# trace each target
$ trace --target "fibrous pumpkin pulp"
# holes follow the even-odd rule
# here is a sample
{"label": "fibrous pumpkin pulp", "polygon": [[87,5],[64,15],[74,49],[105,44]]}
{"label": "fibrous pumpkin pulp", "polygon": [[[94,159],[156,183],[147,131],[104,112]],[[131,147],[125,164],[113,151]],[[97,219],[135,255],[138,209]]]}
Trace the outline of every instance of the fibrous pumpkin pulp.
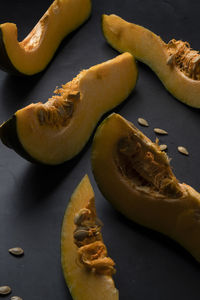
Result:
{"label": "fibrous pumpkin pulp", "polygon": [[118,300],[119,296],[112,277],[115,272],[115,263],[107,254],[107,250],[102,238],[101,229],[102,223],[97,217],[95,205],[94,192],[87,175],[86,175],[79,184],[72,195],[64,216],[61,235],[61,259],[64,276],[71,294],[74,300]]}
{"label": "fibrous pumpkin pulp", "polygon": [[162,151],[157,143],[152,142],[137,128],[118,114],[112,114],[104,120],[97,130],[94,138],[92,154],[92,165],[94,175],[100,189],[107,199],[121,212],[127,217],[140,224],[165,234],[177,241],[194,256],[196,260],[200,261],[200,194],[187,184],[180,183],[172,172],[167,154]]}

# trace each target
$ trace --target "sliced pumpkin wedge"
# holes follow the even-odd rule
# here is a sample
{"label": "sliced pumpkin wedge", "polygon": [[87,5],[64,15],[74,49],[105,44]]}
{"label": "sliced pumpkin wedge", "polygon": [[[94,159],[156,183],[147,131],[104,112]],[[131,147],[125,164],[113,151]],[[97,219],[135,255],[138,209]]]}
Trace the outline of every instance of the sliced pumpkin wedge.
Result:
{"label": "sliced pumpkin wedge", "polygon": [[167,235],[175,240],[179,243],[186,249],[200,262],[200,194],[187,184],[180,183],[172,172],[167,154],[162,151],[158,144],[152,142],[137,128],[118,114],[111,114],[100,125],[95,135],[92,150],[92,166],[94,175],[97,183],[100,189],[105,196],[119,211],[132,220],[142,225],[158,231]]}
{"label": "sliced pumpkin wedge", "polygon": [[70,159],[79,153],[89,138],[98,121],[103,114],[116,106],[126,99],[136,84],[137,74],[137,68],[133,56],[127,52],[111,60],[82,71],[78,76],[55,91],[56,95],[51,98],[44,104],[41,103],[31,104],[24,108],[17,111],[11,119],[1,125],[0,130],[0,138],[5,145],[12,148],[23,157],[31,161],[36,161],[41,163],[53,165],[62,163]]}
{"label": "sliced pumpkin wedge", "polygon": [[13,23],[5,23],[0,25],[0,68],[5,71],[16,74],[31,75],[35,74],[43,70],[51,60],[56,50],[64,37],[77,28],[88,18],[91,12],[91,0],[55,0],[46,12],[32,30],[25,38],[22,42],[18,42],[17,26]]}
{"label": "sliced pumpkin wedge", "polygon": [[166,44],[160,37],[144,27],[131,23],[127,22],[118,16],[114,15],[103,15],[102,20],[102,28],[105,38],[111,46],[121,52],[125,52],[127,51],[133,54],[136,58],[149,66],[157,75],[164,85],[167,90],[175,97],[186,104],[193,107],[200,108],[200,56],[199,52],[191,49],[189,43],[173,39]]}
{"label": "sliced pumpkin wedge", "polygon": [[102,240],[101,229],[102,225],[96,214],[94,192],[87,175],[85,175],[73,193],[65,213],[62,227],[61,238],[61,259],[62,267],[65,279],[73,299],[80,300],[115,300],[119,299],[118,291],[115,287],[112,276],[115,272],[114,263],[112,259],[108,257],[106,247]]}

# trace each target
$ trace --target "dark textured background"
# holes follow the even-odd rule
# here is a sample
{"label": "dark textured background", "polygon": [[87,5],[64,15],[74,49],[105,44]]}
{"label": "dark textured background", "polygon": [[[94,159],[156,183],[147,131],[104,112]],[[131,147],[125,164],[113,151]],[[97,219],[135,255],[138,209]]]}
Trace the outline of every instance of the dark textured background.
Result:
{"label": "dark textured background", "polygon": [[[157,300],[195,300],[199,298],[199,279],[200,271],[199,264],[184,250],[174,242],[161,235],[130,222],[114,210],[103,197],[97,188],[92,175],[90,161],[91,139],[80,155],[71,162],[55,167],[35,166],[26,161],[0,143],[0,285],[8,284],[13,288],[13,295],[17,295],[26,300],[55,300],[71,299],[63,278],[60,263],[60,232],[63,215],[71,194],[85,173],[88,173],[95,190],[98,214],[104,223],[104,239],[108,247],[110,256],[116,261],[117,267],[115,282],[120,291],[120,299],[127,300],[131,299],[138,300],[148,299]],[[128,20],[147,27],[159,35],[166,41],[172,38],[188,40],[193,48],[200,49],[199,28],[199,17],[200,5],[199,1],[179,0],[100,0],[93,0],[93,12],[88,22],[64,40],[51,63],[45,71],[38,75],[30,78],[14,77],[0,71],[0,122],[4,121],[18,109],[32,102],[46,101],[56,86],[71,80],[80,70],[114,57],[117,53],[107,45],[101,32],[101,13],[115,13]],[[168,155],[173,158],[171,163],[178,178],[199,190],[199,175],[200,165],[199,154],[200,146],[199,131],[200,125],[199,110],[193,109],[174,99],[164,88],[153,72],[143,64],[139,63],[139,78],[136,88],[124,104],[114,110],[136,124],[137,117],[145,117],[152,126],[142,129],[144,133],[154,140],[153,127],[159,127],[168,131],[169,135],[161,138],[161,143],[168,143]],[[16,23],[19,29],[19,39],[23,39],[50,5],[51,1],[47,0],[9,0],[0,2],[0,23],[8,21]],[[25,256],[18,259],[8,254],[8,249],[17,245],[25,249]],[[179,154],[176,149],[179,144],[187,147],[190,153],[189,157]]]}

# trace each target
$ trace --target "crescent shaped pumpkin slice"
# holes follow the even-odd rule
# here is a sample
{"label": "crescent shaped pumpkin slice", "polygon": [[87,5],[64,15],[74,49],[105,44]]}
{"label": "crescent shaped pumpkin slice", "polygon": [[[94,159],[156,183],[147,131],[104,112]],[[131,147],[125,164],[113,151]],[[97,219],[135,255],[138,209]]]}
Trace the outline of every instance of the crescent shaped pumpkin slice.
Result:
{"label": "crescent shaped pumpkin slice", "polygon": [[91,12],[91,0],[55,0],[29,34],[25,38],[23,41],[19,42],[18,39],[17,26],[13,23],[5,23],[0,25],[0,68],[5,71],[15,74],[28,75],[32,75],[42,71],[50,61],[61,42],[68,34],[80,26],[89,16]]}
{"label": "crescent shaped pumpkin slice", "polygon": [[56,94],[44,104],[40,103],[31,104],[17,111],[12,118],[5,122],[0,127],[0,137],[3,143],[14,150],[28,160],[51,165],[60,164],[72,158],[80,152],[88,140],[98,121],[104,113],[112,109],[124,101],[135,87],[137,76],[137,67],[134,59],[132,55],[127,52],[99,65],[96,65],[87,70],[83,70],[78,76],[55,91]]}
{"label": "crescent shaped pumpkin slice", "polygon": [[103,33],[108,43],[114,48],[120,52],[125,52],[127,51],[133,54],[136,58],[149,66],[157,75],[165,87],[174,97],[188,105],[193,107],[200,108],[200,55],[198,51],[191,49],[189,43],[173,39],[166,44],[160,37],[144,27],[128,22],[118,16],[111,14],[113,15],[102,15],[102,27]]}
{"label": "crescent shaped pumpkin slice", "polygon": [[110,114],[101,124],[98,128],[95,135],[92,150],[92,166],[94,175],[97,183],[101,191],[110,202],[122,213],[130,219],[142,225],[158,231],[167,235],[179,243],[193,255],[196,260],[200,262],[200,194],[187,184],[180,183],[172,172],[167,154],[162,151],[158,144],[152,142],[138,129],[132,124],[118,114]]}
{"label": "crescent shaped pumpkin slice", "polygon": [[87,175],[85,175],[73,193],[65,213],[62,227],[61,238],[61,259],[62,267],[65,279],[71,294],[74,300],[119,300],[118,290],[115,287],[112,275],[115,273],[114,262],[107,254],[107,249],[102,239],[101,230],[102,223],[97,217],[93,190]]}

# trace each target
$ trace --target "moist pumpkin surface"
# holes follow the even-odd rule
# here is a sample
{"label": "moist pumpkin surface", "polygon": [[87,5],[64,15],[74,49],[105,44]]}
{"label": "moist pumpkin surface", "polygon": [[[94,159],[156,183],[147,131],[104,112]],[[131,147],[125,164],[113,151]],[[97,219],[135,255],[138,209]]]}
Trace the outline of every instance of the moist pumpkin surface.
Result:
{"label": "moist pumpkin surface", "polygon": [[102,15],[102,27],[103,33],[107,41],[112,47],[121,52],[127,51],[133,54],[135,58],[148,65],[157,75],[165,87],[174,97],[188,105],[193,107],[200,108],[200,56],[199,51],[193,50],[188,42],[180,40],[173,39],[166,43],[157,35],[148,29],[136,24],[128,22],[116,15],[112,14],[113,15]]}
{"label": "moist pumpkin surface", "polygon": [[28,106],[17,111],[12,118],[2,124],[0,128],[0,138],[4,144],[13,149],[23,157],[32,161],[53,165],[62,163],[70,159],[79,153],[86,143],[101,116],[106,112],[124,101],[132,91],[135,86],[137,78],[137,67],[132,55],[127,52],[110,60],[82,71],[71,81],[59,88],[55,90],[55,94],[44,104],[40,102],[28,105]]}
{"label": "moist pumpkin surface", "polygon": [[0,25],[0,68],[5,71],[14,74],[32,75],[42,71],[50,61],[59,45],[64,38],[64,37],[77,28],[88,18],[91,12],[91,0],[55,0],[31,31],[22,41],[18,42],[18,30],[16,24],[12,23],[4,23]]}
{"label": "moist pumpkin surface", "polygon": [[95,195],[87,175],[86,174],[75,190],[72,195],[64,216],[61,235],[61,259],[64,276],[73,299],[80,300],[84,300],[88,299],[93,300],[100,299],[115,300],[119,299],[118,291],[115,287],[112,276],[115,272],[115,262],[108,256],[107,249],[103,241],[101,232],[102,222],[98,219],[95,206]]}
{"label": "moist pumpkin surface", "polygon": [[97,130],[94,139],[92,151],[92,168],[97,184],[107,200],[111,202],[119,211],[132,220],[142,225],[158,231],[167,235],[175,240],[188,250],[195,258],[196,260],[200,261],[200,241],[199,237],[200,229],[199,215],[200,211],[200,194],[187,184],[180,183],[172,172],[167,154],[161,151],[158,144],[153,143],[137,128],[118,114],[111,114],[102,123]]}

